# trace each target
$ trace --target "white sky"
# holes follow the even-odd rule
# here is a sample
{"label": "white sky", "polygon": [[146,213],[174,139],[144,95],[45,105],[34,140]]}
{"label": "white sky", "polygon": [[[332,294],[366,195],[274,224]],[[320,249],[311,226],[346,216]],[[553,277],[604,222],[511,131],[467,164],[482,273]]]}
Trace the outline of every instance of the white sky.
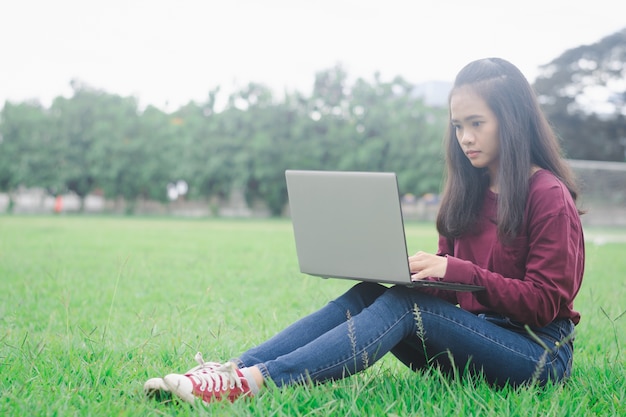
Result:
{"label": "white sky", "polygon": [[385,80],[400,75],[415,83],[432,80],[452,81],[457,71],[469,61],[488,56],[500,56],[515,63],[532,82],[539,66],[548,62],[566,50],[584,44],[590,44],[626,27],[626,1],[616,0],[330,0],[0,0],[0,108],[5,100],[20,101],[35,98],[48,105],[55,96],[71,94],[69,82],[74,78],[111,93],[137,97],[142,105],[150,103],[171,111],[191,100],[204,101],[210,89],[220,85],[226,92],[254,81],[269,85],[278,95],[285,90],[310,92],[316,73],[341,62],[351,78],[364,77],[370,79],[377,70]]}

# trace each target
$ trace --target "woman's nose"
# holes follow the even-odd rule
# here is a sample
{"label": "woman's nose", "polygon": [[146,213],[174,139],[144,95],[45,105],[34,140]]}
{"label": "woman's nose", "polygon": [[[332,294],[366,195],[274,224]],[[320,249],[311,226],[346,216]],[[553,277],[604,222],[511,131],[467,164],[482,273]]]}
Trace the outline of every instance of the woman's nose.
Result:
{"label": "woman's nose", "polygon": [[470,133],[472,132],[464,131],[461,139],[461,143],[464,144],[470,144],[474,142],[474,136]]}

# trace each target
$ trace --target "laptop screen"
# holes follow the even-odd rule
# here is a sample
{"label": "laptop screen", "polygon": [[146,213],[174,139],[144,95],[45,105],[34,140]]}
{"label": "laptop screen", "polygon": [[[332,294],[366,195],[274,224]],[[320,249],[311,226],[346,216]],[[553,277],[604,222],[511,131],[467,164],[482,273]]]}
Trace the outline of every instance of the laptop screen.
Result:
{"label": "laptop screen", "polygon": [[366,281],[411,284],[407,258],[407,250],[396,173],[364,172],[315,171],[286,170],[286,177],[290,209],[299,264],[302,273],[318,276],[353,279]]}

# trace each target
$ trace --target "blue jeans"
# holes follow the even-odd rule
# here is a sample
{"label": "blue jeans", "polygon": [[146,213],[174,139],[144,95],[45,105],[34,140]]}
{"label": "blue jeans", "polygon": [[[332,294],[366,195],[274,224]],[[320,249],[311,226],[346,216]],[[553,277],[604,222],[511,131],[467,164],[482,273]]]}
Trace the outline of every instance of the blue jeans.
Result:
{"label": "blue jeans", "polygon": [[296,322],[267,341],[247,351],[234,361],[239,367],[258,366],[265,378],[280,386],[308,381],[319,382],[343,378],[363,370],[390,352],[406,365],[415,370],[438,365],[445,373],[466,372],[483,375],[490,384],[502,386],[506,384],[517,385],[535,380],[540,383],[563,380],[570,375],[573,353],[572,341],[561,343],[575,328],[571,320],[557,320],[545,327],[531,329],[549,349],[545,349],[530,336],[523,327],[501,316],[470,313],[450,303],[415,290],[400,286],[388,288],[379,284],[359,283],[338,298],[316,312]]}

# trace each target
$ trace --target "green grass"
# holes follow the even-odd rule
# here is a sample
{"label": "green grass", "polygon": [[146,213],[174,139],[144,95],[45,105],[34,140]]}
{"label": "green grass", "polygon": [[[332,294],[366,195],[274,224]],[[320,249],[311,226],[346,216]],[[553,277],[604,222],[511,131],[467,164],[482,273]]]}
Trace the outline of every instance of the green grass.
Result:
{"label": "green grass", "polygon": [[[306,277],[299,273],[290,223],[285,220],[203,220],[79,217],[8,217],[0,217],[0,416],[62,416],[229,415],[284,416],[351,415],[402,416],[409,415],[432,416],[464,415],[471,416],[626,416],[625,352],[626,246],[623,239],[598,240],[588,244],[587,273],[575,306],[583,314],[577,333],[573,378],[565,385],[541,388],[493,389],[480,381],[444,378],[435,371],[414,374],[389,356],[355,377],[320,386],[304,386],[267,390],[254,400],[195,407],[145,400],[141,387],[147,378],[192,368],[195,351],[202,351],[207,360],[224,360],[260,342],[302,316],[317,309],[349,287],[351,282]],[[436,249],[436,234],[431,224],[410,224],[406,226],[410,251]],[[588,234],[598,236],[607,231],[589,229]],[[615,236],[626,231],[610,231]]]}

